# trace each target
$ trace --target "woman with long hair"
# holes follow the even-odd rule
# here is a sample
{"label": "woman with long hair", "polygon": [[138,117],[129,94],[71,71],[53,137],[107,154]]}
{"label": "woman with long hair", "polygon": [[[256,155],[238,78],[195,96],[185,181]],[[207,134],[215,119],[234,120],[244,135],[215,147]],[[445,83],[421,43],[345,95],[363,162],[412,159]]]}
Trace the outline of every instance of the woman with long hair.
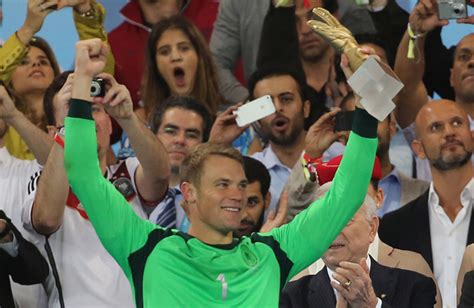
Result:
{"label": "woman with long hair", "polygon": [[146,52],[145,69],[142,86],[142,98],[144,110],[137,111],[143,120],[147,121],[156,108],[163,100],[172,95],[182,96],[190,96],[202,102],[214,117],[219,107],[224,101],[218,90],[216,72],[210,51],[204,37],[194,25],[184,17],[178,15],[161,21],[155,25],[150,36]]}

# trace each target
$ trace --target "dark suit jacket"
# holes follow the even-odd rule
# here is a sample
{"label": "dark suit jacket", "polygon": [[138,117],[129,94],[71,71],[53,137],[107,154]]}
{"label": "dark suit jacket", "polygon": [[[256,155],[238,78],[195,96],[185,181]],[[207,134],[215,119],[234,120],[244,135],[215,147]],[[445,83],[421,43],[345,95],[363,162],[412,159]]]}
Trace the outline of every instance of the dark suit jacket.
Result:
{"label": "dark suit jacket", "polygon": [[9,276],[11,276],[15,282],[26,285],[40,283],[48,276],[49,270],[48,264],[35,246],[24,239],[20,233],[6,216],[3,211],[0,210],[0,219],[6,219],[18,243],[18,255],[14,258],[0,248],[0,307],[4,308],[15,307],[12,295]]}
{"label": "dark suit jacket", "polygon": [[[398,210],[385,214],[380,224],[378,232],[381,240],[391,246],[400,249],[414,251],[420,253],[428,263],[433,271],[433,261],[430,232],[430,228],[428,206],[428,201],[429,189],[423,195]],[[474,223],[471,217],[466,244],[474,243]]]}
{"label": "dark suit jacket", "polygon": [[[370,274],[374,290],[378,298],[382,299],[382,307],[395,307],[399,308],[408,307],[419,308],[428,307],[432,308],[435,303],[436,288],[433,280],[423,275],[410,271],[382,266],[372,259]],[[280,307],[317,307],[326,308],[335,307],[336,303],[335,295],[330,282],[326,267],[325,267],[315,275],[306,276],[296,281],[288,283],[283,290],[280,300]]]}

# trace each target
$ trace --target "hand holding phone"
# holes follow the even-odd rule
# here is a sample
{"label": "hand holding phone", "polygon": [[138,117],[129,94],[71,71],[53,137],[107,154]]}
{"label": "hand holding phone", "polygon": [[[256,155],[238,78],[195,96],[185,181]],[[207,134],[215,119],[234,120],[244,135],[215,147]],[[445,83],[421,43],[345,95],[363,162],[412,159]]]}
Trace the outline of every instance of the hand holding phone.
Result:
{"label": "hand holding phone", "polygon": [[269,115],[273,114],[276,110],[270,95],[266,95],[245,104],[240,107],[233,112],[236,116],[236,121],[238,126],[242,127],[259,120]]}

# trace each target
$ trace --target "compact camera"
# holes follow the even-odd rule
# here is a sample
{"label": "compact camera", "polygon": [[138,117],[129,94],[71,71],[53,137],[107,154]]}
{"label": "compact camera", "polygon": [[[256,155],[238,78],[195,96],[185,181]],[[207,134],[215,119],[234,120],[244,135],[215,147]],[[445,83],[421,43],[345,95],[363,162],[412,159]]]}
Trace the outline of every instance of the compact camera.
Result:
{"label": "compact camera", "polygon": [[92,81],[90,89],[90,96],[93,97],[104,97],[105,95],[105,81],[101,78],[94,78]]}
{"label": "compact camera", "polygon": [[466,18],[467,16],[467,10],[466,1],[464,0],[438,0],[438,15],[439,19],[453,19]]}

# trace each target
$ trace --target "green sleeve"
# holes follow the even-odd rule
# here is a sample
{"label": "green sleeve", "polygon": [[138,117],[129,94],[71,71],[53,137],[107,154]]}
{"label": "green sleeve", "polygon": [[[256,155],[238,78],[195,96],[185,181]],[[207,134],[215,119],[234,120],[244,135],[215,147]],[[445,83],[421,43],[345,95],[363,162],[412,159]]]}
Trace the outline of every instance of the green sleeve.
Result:
{"label": "green sleeve", "polygon": [[335,176],[331,187],[324,197],[314,202],[305,210],[298,214],[292,222],[271,231],[270,235],[279,243],[279,247],[285,254],[285,264],[280,263],[280,267],[287,268],[282,271],[282,275],[287,275],[286,281],[320,258],[362,204],[366,195],[374,164],[377,141],[376,135],[377,127],[377,121],[364,111],[357,109],[353,127],[343,158]]}
{"label": "green sleeve", "polygon": [[[90,17],[86,17],[82,16],[73,9],[73,15],[74,21],[78,35],[80,40],[85,40],[94,38],[98,38],[107,43],[108,45],[108,37],[103,24],[105,20],[106,14],[105,8],[99,3],[93,0],[90,3],[94,11],[94,16]],[[115,60],[112,52],[110,51],[107,56],[107,60],[104,72],[114,75],[115,64]]]}
{"label": "green sleeve", "polygon": [[138,217],[126,200],[102,174],[99,165],[97,150],[95,123],[92,117],[91,104],[85,101],[72,99],[69,113],[65,123],[66,128],[65,151],[65,167],[71,188],[83,205],[98,236],[105,248],[115,259],[130,279],[131,271],[128,262],[128,256],[146,243],[149,234],[156,226]]}

